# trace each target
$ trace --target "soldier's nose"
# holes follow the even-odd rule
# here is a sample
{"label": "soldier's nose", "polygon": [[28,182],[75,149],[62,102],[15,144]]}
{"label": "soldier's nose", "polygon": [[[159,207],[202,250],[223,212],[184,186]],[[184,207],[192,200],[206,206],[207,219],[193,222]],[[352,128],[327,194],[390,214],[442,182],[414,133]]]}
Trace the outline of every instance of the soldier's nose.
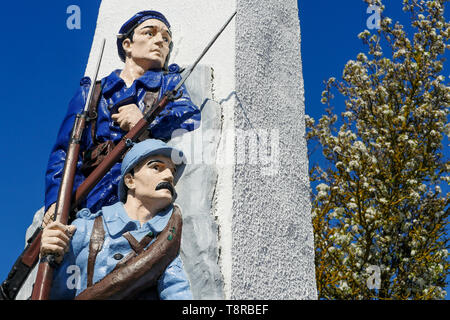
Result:
{"label": "soldier's nose", "polygon": [[154,38],[156,43],[161,43],[163,42],[163,38],[161,34],[161,33],[158,32],[155,36]]}
{"label": "soldier's nose", "polygon": [[174,178],[174,177],[171,170],[169,169],[165,169],[168,171],[166,177],[165,176],[164,180],[172,184],[173,186]]}

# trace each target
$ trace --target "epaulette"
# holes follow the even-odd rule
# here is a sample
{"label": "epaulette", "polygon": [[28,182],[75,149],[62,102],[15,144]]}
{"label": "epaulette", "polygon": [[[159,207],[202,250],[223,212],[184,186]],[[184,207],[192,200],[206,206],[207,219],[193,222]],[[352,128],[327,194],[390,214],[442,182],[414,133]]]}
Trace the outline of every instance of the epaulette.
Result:
{"label": "epaulette", "polygon": [[95,213],[91,213],[91,212],[88,208],[84,208],[77,212],[76,217],[82,219],[89,220],[93,220],[100,215],[101,215],[102,211],[100,209],[99,211]]}
{"label": "epaulette", "polygon": [[91,83],[91,79],[88,77],[87,76],[83,77],[80,81],[80,86],[89,86]]}
{"label": "epaulette", "polygon": [[168,66],[169,73],[180,73],[184,71],[184,68],[182,68],[178,65],[174,63],[174,64],[169,65],[169,68]]}

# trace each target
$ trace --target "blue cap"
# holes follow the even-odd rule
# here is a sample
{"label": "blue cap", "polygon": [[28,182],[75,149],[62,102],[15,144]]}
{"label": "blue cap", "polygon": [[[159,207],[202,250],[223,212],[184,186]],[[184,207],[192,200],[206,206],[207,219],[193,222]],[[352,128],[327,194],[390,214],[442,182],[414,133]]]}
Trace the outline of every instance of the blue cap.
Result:
{"label": "blue cap", "polygon": [[124,176],[134,168],[143,160],[151,156],[161,155],[171,159],[176,167],[176,172],[174,176],[174,184],[176,184],[183,173],[187,160],[182,151],[172,147],[160,140],[154,139],[148,139],[134,145],[127,153],[122,161],[121,170],[121,175],[118,187],[118,197],[121,202],[125,202],[127,194],[127,190],[124,181]]}
{"label": "blue cap", "polygon": [[170,33],[170,24],[163,14],[159,12],[150,10],[142,11],[137,13],[122,25],[117,36],[117,42],[118,54],[122,61],[125,61],[125,52],[122,46],[122,42],[128,35],[130,33],[140,24],[145,21],[149,19],[156,19],[162,21],[168,28]]}

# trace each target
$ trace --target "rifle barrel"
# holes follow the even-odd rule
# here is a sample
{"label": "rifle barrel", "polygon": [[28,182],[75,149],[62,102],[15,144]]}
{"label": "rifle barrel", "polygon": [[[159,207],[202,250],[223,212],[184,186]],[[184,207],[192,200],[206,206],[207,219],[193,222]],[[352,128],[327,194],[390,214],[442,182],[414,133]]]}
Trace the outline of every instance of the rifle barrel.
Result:
{"label": "rifle barrel", "polygon": [[93,81],[89,89],[88,94],[84,108],[84,112],[86,113],[87,112],[92,99],[95,85],[95,82],[98,76],[99,71],[103,54],[105,46],[106,40],[104,37],[101,41],[100,48],[100,52],[99,57],[97,61],[96,66],[94,70]]}
{"label": "rifle barrel", "polygon": [[219,31],[213,38],[206,47],[191,67],[186,71],[185,75],[183,75],[181,80],[177,85],[174,90],[176,93],[182,85],[187,79],[189,77],[193,70],[199,62],[208,51],[213,44],[214,44],[217,39],[222,33],[237,13],[237,11],[235,11]]}

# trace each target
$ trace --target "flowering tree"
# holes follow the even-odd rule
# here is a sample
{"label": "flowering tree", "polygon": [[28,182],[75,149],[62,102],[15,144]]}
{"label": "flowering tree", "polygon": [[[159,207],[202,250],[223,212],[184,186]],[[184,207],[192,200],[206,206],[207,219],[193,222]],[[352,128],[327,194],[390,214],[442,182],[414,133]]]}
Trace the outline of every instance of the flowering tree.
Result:
{"label": "flowering tree", "polygon": [[[318,142],[329,165],[325,168],[315,165],[310,171],[311,184],[318,184],[312,196],[312,210],[316,252],[316,275],[319,297],[327,299],[441,299],[445,297],[446,276],[449,272],[447,227],[449,212],[449,196],[440,189],[448,185],[450,162],[444,158],[443,141],[450,136],[450,127],[447,121],[450,101],[450,88],[441,74],[443,69],[442,55],[449,49],[450,25],[443,17],[445,0],[424,1],[414,0],[403,0],[403,10],[410,13],[413,36],[409,37],[401,25],[386,17],[382,17],[379,29],[372,33],[366,30],[358,35],[367,46],[367,54],[359,53],[355,62],[351,60],[346,64],[341,81],[330,78],[322,95],[322,103],[329,105],[327,112],[318,122],[306,116],[308,142]],[[331,111],[334,90],[344,95],[346,108],[338,126],[338,116]],[[374,3],[384,9],[380,0]]]}

